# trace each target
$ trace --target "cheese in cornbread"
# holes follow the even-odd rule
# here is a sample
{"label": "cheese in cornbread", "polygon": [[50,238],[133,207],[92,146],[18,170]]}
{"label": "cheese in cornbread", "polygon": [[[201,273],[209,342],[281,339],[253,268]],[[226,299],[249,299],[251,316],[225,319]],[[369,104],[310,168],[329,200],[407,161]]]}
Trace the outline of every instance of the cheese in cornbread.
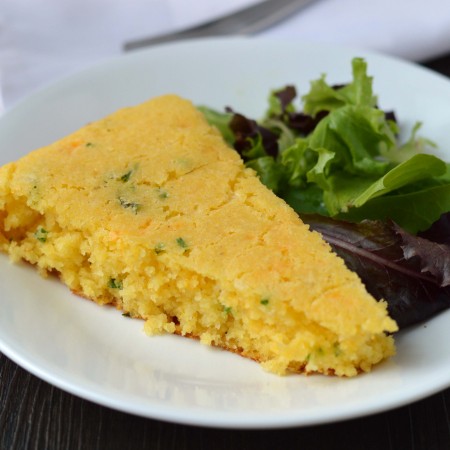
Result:
{"label": "cheese in cornbread", "polygon": [[258,361],[268,370],[280,374],[291,372],[319,373],[352,376],[371,367],[394,353],[394,342],[389,333],[397,329],[395,322],[387,315],[385,303],[373,300],[357,277],[316,233],[310,231],[291,208],[263,185],[252,170],[246,168],[237,153],[226,145],[217,131],[208,125],[201,114],[190,102],[173,95],[156,98],[137,106],[123,109],[25,157],[0,168],[0,248],[15,260],[25,260],[37,266],[42,274],[56,272],[72,291],[101,304],[113,304],[131,316],[145,319],[144,329],[149,334],[166,332],[199,338],[203,343],[222,347]]}

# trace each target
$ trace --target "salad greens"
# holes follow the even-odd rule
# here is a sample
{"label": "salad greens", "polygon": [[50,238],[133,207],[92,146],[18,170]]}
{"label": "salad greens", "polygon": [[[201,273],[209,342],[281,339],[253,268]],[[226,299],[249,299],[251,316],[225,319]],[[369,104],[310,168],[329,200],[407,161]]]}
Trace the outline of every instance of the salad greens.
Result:
{"label": "salad greens", "polygon": [[420,122],[414,126],[406,142],[399,142],[399,127],[394,113],[381,110],[372,88],[372,77],[368,76],[366,61],[355,57],[352,61],[353,81],[344,85],[329,85],[324,75],[311,83],[310,90],[302,98],[303,109],[298,109],[294,104],[297,94],[295,86],[287,86],[270,93],[266,112],[261,119],[251,119],[227,107],[223,113],[205,107],[199,107],[209,122],[218,128],[226,141],[240,153],[246,165],[256,171],[262,182],[293,207],[305,223],[320,233],[351,270],[355,271],[375,298],[386,300],[391,317],[403,328],[425,320],[450,306],[450,165],[427,152],[435,145],[418,134]]}
{"label": "salad greens", "polygon": [[421,123],[415,125],[408,140],[403,143],[398,142],[398,126],[394,114],[380,110],[372,88],[372,77],[367,75],[367,64],[362,58],[354,58],[352,62],[353,81],[345,85],[329,85],[324,75],[312,82],[309,92],[302,97],[303,109],[299,110],[294,104],[297,90],[292,86],[273,91],[269,96],[267,109],[261,120],[250,119],[229,109],[222,113],[204,107],[200,107],[209,122],[218,127],[224,137],[242,156],[247,166],[255,170],[264,184],[285,200],[299,213],[315,213],[356,222],[366,219],[392,219],[403,228],[413,233],[426,229],[444,213],[450,210],[450,165],[426,152],[434,143],[417,135]]}

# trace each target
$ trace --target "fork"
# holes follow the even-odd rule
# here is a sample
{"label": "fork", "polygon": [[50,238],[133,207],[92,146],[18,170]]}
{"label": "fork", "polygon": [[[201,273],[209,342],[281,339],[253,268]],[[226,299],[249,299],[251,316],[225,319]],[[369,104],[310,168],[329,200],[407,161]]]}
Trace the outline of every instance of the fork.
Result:
{"label": "fork", "polygon": [[270,27],[294,14],[298,10],[306,6],[316,0],[265,0],[218,19],[212,20],[203,24],[175,32],[157,36],[130,41],[124,44],[124,50],[127,51],[136,49],[147,46],[183,39],[197,38],[209,36],[240,35],[252,35]]}

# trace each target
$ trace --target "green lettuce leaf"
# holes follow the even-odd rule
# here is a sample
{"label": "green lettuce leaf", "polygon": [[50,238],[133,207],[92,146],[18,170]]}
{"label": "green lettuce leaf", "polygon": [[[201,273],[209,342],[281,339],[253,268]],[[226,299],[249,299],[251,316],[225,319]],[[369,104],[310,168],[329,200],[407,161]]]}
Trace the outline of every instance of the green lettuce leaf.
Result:
{"label": "green lettuce leaf", "polygon": [[446,183],[421,190],[403,194],[400,193],[377,197],[369,201],[359,208],[350,208],[346,214],[336,214],[335,217],[355,222],[359,222],[365,219],[382,220],[390,219],[409,232],[415,234],[421,231],[427,230],[434,222],[438,220],[442,213],[450,211],[450,183]]}
{"label": "green lettuce leaf", "polygon": [[310,184],[303,189],[289,189],[279,192],[279,195],[299,214],[318,214],[322,216],[328,216],[328,212],[323,201],[323,190],[316,185]]}
{"label": "green lettuce leaf", "polygon": [[269,188],[275,192],[279,191],[281,183],[284,177],[283,166],[277,163],[273,157],[269,156],[264,156],[256,159],[250,160],[246,165],[256,171],[256,172],[263,183]]}
{"label": "green lettuce leaf", "polygon": [[322,110],[333,111],[346,105],[366,106],[372,108],[376,106],[377,101],[377,97],[373,95],[372,88],[372,77],[367,76],[367,65],[364,59],[355,57],[352,61],[352,67],[353,81],[347,85],[337,88],[329,85],[326,81],[325,75],[323,75],[317,80],[311,82],[310,92],[302,97],[304,105],[304,112],[308,114],[315,115]]}
{"label": "green lettuce leaf", "polygon": [[206,106],[197,106],[197,109],[202,112],[208,122],[209,123],[217,128],[222,135],[225,141],[232,147],[234,143],[234,134],[229,126],[233,113],[224,112],[224,113],[215,110]]}
{"label": "green lettuce leaf", "polygon": [[441,160],[435,156],[424,154],[419,154],[414,156],[402,163],[394,167],[388,172],[376,180],[370,178],[350,177],[346,174],[342,172],[334,175],[331,179],[331,188],[325,194],[325,201],[331,215],[335,215],[348,212],[352,208],[358,208],[362,206],[370,200],[422,180],[440,176],[446,174],[446,164]]}

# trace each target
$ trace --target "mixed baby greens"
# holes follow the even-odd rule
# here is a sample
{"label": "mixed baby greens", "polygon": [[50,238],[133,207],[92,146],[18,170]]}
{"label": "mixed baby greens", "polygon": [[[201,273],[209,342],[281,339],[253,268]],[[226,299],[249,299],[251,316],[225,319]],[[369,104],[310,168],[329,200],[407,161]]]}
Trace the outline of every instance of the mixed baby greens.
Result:
{"label": "mixed baby greens", "polygon": [[247,165],[255,169],[264,183],[285,200],[299,213],[316,213],[353,221],[390,218],[407,230],[414,233],[427,228],[445,212],[450,210],[450,165],[433,156],[424,152],[432,142],[416,136],[419,124],[414,127],[410,138],[406,143],[398,144],[398,126],[392,113],[386,113],[377,107],[377,99],[372,90],[372,78],[367,75],[366,61],[356,57],[352,62],[354,80],[347,85],[329,86],[324,76],[312,82],[310,90],[303,98],[303,110],[298,112],[293,102],[296,96],[295,88],[291,86],[271,93],[268,108],[263,118],[257,121],[232,112],[219,113],[201,107],[210,122],[219,127],[227,141],[239,151]]}
{"label": "mixed baby greens", "polygon": [[441,310],[450,307],[450,164],[426,152],[434,143],[416,135],[421,124],[415,124],[408,141],[399,143],[399,129],[394,113],[379,109],[372,87],[372,77],[368,76],[366,62],[359,57],[352,60],[353,81],[344,85],[329,85],[324,76],[312,82],[309,92],[302,97],[303,108],[299,111],[294,104],[297,95],[295,87],[290,86],[271,92],[268,107],[262,119],[251,119],[228,108],[222,113],[206,107],[199,108],[210,122],[220,130],[226,141],[240,153],[247,166],[253,168],[265,184],[294,208],[305,222],[321,233],[352,270],[356,271],[374,297],[386,299],[391,315],[401,327],[422,321]]}

